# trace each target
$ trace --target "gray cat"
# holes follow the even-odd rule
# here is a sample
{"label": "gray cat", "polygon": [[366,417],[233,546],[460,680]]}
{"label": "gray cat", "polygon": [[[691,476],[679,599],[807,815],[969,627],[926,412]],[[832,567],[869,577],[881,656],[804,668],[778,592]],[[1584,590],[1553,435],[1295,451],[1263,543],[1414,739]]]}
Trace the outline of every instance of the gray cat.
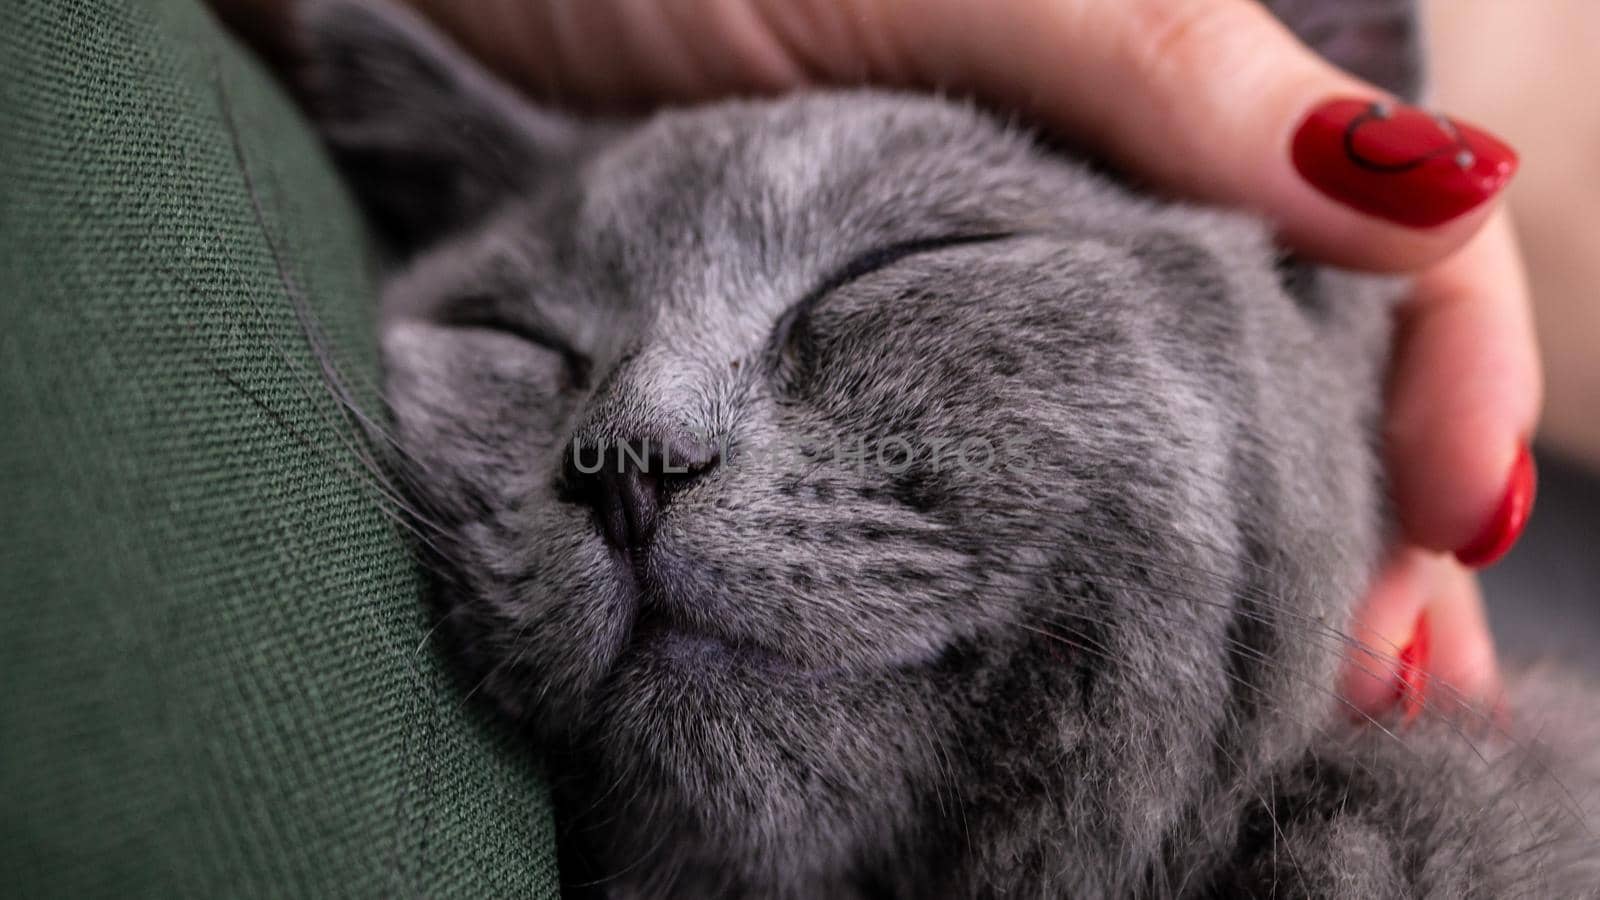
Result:
{"label": "gray cat", "polygon": [[[664,112],[642,121],[587,123],[533,108],[409,16],[383,6],[323,1],[305,15],[310,95],[328,142],[403,262],[383,298],[381,341],[395,426],[455,654],[475,687],[535,740],[554,780],[569,893],[608,897],[1588,897],[1600,881],[1588,826],[1595,767],[1575,764],[1579,726],[1563,723],[1568,750],[1540,744],[1537,722],[1501,724],[1436,690],[1421,721],[1358,723],[1330,691],[1350,609],[1372,572],[1388,528],[1374,437],[1393,283],[1284,262],[1256,220],[1144,198],[1024,132],[952,101],[862,90]],[[1292,3],[1279,10],[1337,61],[1409,92],[1414,29],[1399,3],[1340,5],[1381,14],[1348,29],[1332,4]],[[1549,712],[1567,692],[1524,684],[1511,709]]]}

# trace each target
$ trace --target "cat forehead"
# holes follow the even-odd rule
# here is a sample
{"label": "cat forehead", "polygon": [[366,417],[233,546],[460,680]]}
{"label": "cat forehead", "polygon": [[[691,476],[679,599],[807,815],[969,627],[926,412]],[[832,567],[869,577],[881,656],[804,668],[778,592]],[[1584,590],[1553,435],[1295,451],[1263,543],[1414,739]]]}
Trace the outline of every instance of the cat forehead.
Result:
{"label": "cat forehead", "polygon": [[748,319],[752,332],[769,327],[771,317],[862,255],[901,243],[1037,231],[1066,239],[1109,235],[1121,239],[1151,228],[1190,230],[1183,222],[1162,222],[1161,210],[1067,159],[1041,150],[1033,136],[974,108],[931,98],[863,90],[804,95],[778,101],[736,102],[664,113],[601,142],[564,182],[570,201],[542,226],[572,251],[566,256],[573,271],[603,274],[635,303],[654,308],[675,307],[699,317]]}
{"label": "cat forehead", "polygon": [[701,237],[718,238],[759,235],[767,242],[819,232],[843,234],[977,226],[1021,212],[1022,182],[1047,164],[1027,137],[970,108],[930,99],[866,91],[803,96],[776,102],[729,103],[659,115],[610,144],[585,165],[580,175],[583,223],[595,228],[641,234],[655,241],[696,230]]}

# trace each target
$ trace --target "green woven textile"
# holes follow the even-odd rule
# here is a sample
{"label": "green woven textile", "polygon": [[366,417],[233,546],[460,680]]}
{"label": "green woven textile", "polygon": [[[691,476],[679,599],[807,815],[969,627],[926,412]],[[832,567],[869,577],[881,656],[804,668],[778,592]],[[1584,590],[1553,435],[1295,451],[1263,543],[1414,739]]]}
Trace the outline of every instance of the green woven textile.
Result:
{"label": "green woven textile", "polygon": [[366,403],[373,403],[372,293],[357,219],[313,139],[284,97],[193,0],[0,0],[0,893],[9,896],[541,896],[554,894],[554,859],[546,793],[526,752],[467,702],[425,638],[427,616],[399,529],[386,518],[321,382],[289,297],[303,295]]}

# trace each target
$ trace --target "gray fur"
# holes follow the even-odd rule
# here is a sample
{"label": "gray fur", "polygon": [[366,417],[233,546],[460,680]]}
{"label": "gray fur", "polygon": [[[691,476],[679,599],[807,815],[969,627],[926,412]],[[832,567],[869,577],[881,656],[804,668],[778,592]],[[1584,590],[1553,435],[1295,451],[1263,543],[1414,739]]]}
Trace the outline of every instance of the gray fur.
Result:
{"label": "gray fur", "polygon": [[[410,18],[381,6],[317,3],[308,17],[311,84],[331,146],[407,253],[383,300],[387,389],[418,505],[428,512],[451,648],[480,692],[526,729],[549,763],[560,807],[568,890],[608,897],[879,897],[1584,896],[1594,881],[1593,854],[1577,808],[1596,781],[1519,721],[1509,736],[1474,712],[1358,727],[1329,690],[1351,606],[1372,572],[1386,532],[1375,425],[1392,283],[1298,266],[1287,290],[1264,227],[1247,217],[1147,200],[962,104],[861,90],[664,112],[642,122],[584,126],[524,106]],[[722,462],[672,497],[649,553],[627,559],[606,545],[588,506],[574,500],[565,454],[574,438],[691,440],[698,434],[725,444]],[[797,453],[841,436],[1006,447],[1015,466],[849,466]],[[835,276],[869,252],[942,237],[973,239],[915,251],[847,281]],[[785,313],[827,285],[798,324]]]}

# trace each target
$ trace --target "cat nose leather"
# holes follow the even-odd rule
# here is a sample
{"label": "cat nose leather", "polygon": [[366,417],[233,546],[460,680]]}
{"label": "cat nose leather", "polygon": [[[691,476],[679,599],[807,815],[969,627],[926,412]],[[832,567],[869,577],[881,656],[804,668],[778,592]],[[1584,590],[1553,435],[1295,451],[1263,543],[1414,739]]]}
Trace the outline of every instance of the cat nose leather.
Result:
{"label": "cat nose leather", "polygon": [[574,499],[590,505],[606,542],[619,551],[646,548],[653,540],[661,514],[677,494],[715,468],[720,461],[719,449],[712,442],[686,437],[642,436],[624,439],[608,438],[574,441],[567,458],[565,478]]}

